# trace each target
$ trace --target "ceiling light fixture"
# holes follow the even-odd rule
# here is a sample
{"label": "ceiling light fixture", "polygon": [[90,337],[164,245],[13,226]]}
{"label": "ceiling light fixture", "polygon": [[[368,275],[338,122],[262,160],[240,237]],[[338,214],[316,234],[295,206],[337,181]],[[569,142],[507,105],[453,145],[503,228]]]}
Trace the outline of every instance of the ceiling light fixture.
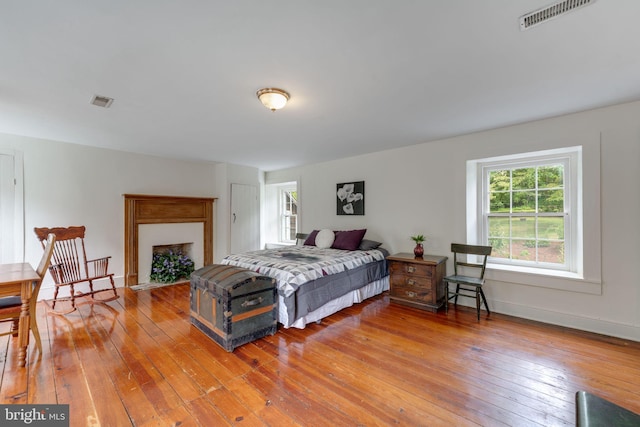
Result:
{"label": "ceiling light fixture", "polygon": [[286,91],[280,89],[274,88],[265,88],[258,90],[256,94],[264,106],[268,108],[273,111],[283,108],[286,104],[290,97]]}

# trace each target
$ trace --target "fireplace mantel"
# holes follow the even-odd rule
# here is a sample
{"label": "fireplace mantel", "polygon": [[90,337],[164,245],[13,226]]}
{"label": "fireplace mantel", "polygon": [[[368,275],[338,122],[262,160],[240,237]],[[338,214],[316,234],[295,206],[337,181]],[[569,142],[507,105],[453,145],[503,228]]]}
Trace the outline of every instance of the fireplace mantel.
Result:
{"label": "fireplace mantel", "polygon": [[150,195],[124,194],[125,204],[125,238],[124,261],[124,272],[125,286],[130,286],[138,284],[138,240],[139,234],[138,225],[143,224],[156,224],[200,222],[204,224],[204,265],[213,264],[213,208],[216,198],[183,197]]}

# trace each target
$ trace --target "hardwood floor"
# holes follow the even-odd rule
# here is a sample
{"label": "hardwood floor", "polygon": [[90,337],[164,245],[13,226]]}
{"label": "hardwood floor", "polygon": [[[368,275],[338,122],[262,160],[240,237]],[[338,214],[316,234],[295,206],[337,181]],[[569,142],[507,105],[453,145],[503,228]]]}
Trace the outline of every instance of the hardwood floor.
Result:
{"label": "hardwood floor", "polygon": [[446,426],[550,426],[575,425],[575,391],[586,390],[640,413],[640,343],[551,326],[496,314],[476,322],[475,311],[461,308],[435,314],[390,303],[386,294],[345,310],[303,330],[281,328],[277,334],[240,347],[229,354],[189,324],[189,285],[174,286],[142,291],[123,290],[119,300],[106,304],[83,304],[78,311],[65,316],[47,315],[43,302],[37,309],[44,351],[40,361],[32,339],[26,368],[17,368],[17,339],[3,336],[0,345],[3,361],[0,394],[2,403],[69,403],[71,426],[234,426],[374,426],[379,425]]}

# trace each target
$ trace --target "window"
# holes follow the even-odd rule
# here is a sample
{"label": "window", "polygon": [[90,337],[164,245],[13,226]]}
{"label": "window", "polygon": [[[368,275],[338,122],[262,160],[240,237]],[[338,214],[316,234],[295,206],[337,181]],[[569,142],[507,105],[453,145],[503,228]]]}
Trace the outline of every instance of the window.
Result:
{"label": "window", "polygon": [[477,238],[480,243],[494,247],[489,263],[497,265],[511,266],[578,273],[582,270],[581,250],[582,232],[581,227],[582,209],[579,196],[581,192],[580,172],[581,148],[575,147],[566,149],[550,150],[474,161],[477,178],[477,202],[476,210]]}
{"label": "window", "polygon": [[279,241],[285,243],[291,243],[296,241],[296,235],[298,231],[298,220],[297,216],[298,206],[298,198],[296,185],[291,186],[280,186],[279,193],[280,206],[279,211],[280,222],[279,233],[280,237]]}
{"label": "window", "polygon": [[269,245],[296,244],[296,235],[299,231],[300,219],[298,186],[297,182],[285,182],[283,183],[265,184],[264,225],[263,231],[266,244]]}

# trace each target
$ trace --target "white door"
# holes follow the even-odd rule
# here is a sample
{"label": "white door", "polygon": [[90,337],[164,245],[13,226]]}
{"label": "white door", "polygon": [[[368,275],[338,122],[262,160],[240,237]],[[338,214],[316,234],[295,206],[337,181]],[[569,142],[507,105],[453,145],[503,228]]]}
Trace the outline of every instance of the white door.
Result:
{"label": "white door", "polygon": [[24,249],[23,242],[24,236],[22,194],[22,154],[0,149],[0,263],[22,262],[24,259]]}
{"label": "white door", "polygon": [[260,230],[259,211],[258,190],[256,186],[237,184],[231,184],[231,236],[230,253],[237,253],[258,250],[260,243]]}

